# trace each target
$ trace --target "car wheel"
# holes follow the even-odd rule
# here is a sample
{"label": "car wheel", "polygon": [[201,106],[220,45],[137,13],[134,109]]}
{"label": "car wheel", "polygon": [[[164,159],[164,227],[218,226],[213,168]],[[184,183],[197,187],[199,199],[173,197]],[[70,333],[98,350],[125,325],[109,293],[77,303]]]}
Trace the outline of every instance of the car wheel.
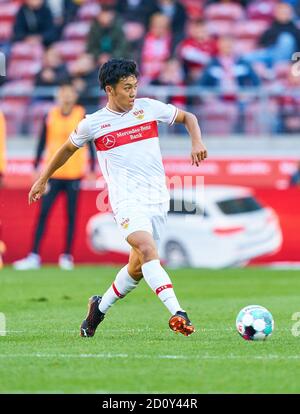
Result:
{"label": "car wheel", "polygon": [[167,266],[175,268],[180,267],[186,267],[190,266],[188,255],[186,251],[183,246],[179,243],[174,241],[170,241],[166,243],[165,250],[165,257]]}

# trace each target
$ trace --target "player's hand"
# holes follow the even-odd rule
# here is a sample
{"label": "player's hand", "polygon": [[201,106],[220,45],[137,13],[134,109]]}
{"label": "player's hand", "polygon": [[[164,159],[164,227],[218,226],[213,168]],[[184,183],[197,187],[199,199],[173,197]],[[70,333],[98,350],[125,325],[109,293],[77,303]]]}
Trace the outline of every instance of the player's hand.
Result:
{"label": "player's hand", "polygon": [[194,165],[199,166],[200,162],[207,158],[207,150],[203,143],[201,142],[200,142],[196,144],[193,144],[192,148],[191,157],[191,161],[192,165]]}
{"label": "player's hand", "polygon": [[29,204],[30,204],[39,200],[41,197],[46,191],[47,186],[47,182],[43,181],[44,180],[38,179],[33,185],[29,193],[28,200]]}

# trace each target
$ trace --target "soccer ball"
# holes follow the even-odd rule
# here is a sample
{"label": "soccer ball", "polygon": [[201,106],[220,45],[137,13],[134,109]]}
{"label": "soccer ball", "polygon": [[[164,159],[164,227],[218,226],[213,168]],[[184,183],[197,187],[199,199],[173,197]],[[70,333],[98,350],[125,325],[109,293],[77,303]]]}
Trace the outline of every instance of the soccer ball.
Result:
{"label": "soccer ball", "polygon": [[239,334],[246,340],[266,340],[272,333],[274,329],[274,321],[271,313],[265,308],[261,306],[257,305],[251,305],[242,309],[239,313],[236,320],[236,327]]}

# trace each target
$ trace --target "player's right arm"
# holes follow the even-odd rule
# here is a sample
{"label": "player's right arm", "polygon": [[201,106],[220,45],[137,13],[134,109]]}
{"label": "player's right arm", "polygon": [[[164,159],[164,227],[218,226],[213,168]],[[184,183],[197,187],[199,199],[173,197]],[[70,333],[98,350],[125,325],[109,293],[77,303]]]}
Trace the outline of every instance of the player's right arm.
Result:
{"label": "player's right arm", "polygon": [[81,147],[86,143],[91,140],[91,136],[87,119],[83,119],[78,125],[77,129],[71,134],[69,138],[56,153],[50,161],[43,172],[41,174],[39,178],[33,185],[28,196],[29,204],[38,200],[39,200],[46,190],[48,180],[54,173],[58,169],[65,164],[72,155]]}
{"label": "player's right arm", "polygon": [[40,199],[41,196],[45,193],[48,180],[56,170],[66,163],[67,161],[79,148],[72,143],[72,142],[68,140],[63,145],[52,158],[47,166],[40,176],[38,180],[34,183],[30,191],[29,196],[29,204],[36,201]]}

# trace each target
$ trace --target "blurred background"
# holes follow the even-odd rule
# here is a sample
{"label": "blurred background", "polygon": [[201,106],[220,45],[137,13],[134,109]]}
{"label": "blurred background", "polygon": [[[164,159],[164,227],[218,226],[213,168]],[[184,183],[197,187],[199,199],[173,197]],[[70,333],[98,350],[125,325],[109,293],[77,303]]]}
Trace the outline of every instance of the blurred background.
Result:
{"label": "blurred background", "polygon": [[[73,256],[75,263],[124,263],[127,259],[127,249],[114,232],[109,215],[99,213],[106,201],[103,193],[104,183],[91,149],[86,166],[86,173],[79,177],[78,200],[73,224],[67,223],[66,196],[60,193],[50,212],[41,213],[39,205],[27,206],[27,193],[42,165],[43,154],[47,157],[47,120],[58,104],[59,84],[71,83],[76,93],[77,105],[90,113],[105,105],[106,97],[99,89],[97,79],[99,66],[112,57],[127,57],[137,60],[140,71],[139,97],[147,96],[167,102],[194,113],[198,118],[210,157],[199,168],[189,165],[190,140],[182,125],[160,126],[160,140],[167,177],[193,177],[189,185],[195,185],[197,177],[204,177],[204,195],[199,216],[187,210],[179,213],[172,206],[178,197],[193,202],[188,194],[172,194],[170,223],[162,247],[162,257],[170,266],[221,267],[260,264],[276,266],[298,267],[300,261],[300,1],[254,0],[47,0],[0,0],[0,50],[5,58],[6,75],[0,78],[0,258],[8,264],[34,253],[45,263],[56,263],[62,253]],[[68,227],[69,246],[65,249],[65,234]],[[43,219],[43,228],[36,229]]]}

